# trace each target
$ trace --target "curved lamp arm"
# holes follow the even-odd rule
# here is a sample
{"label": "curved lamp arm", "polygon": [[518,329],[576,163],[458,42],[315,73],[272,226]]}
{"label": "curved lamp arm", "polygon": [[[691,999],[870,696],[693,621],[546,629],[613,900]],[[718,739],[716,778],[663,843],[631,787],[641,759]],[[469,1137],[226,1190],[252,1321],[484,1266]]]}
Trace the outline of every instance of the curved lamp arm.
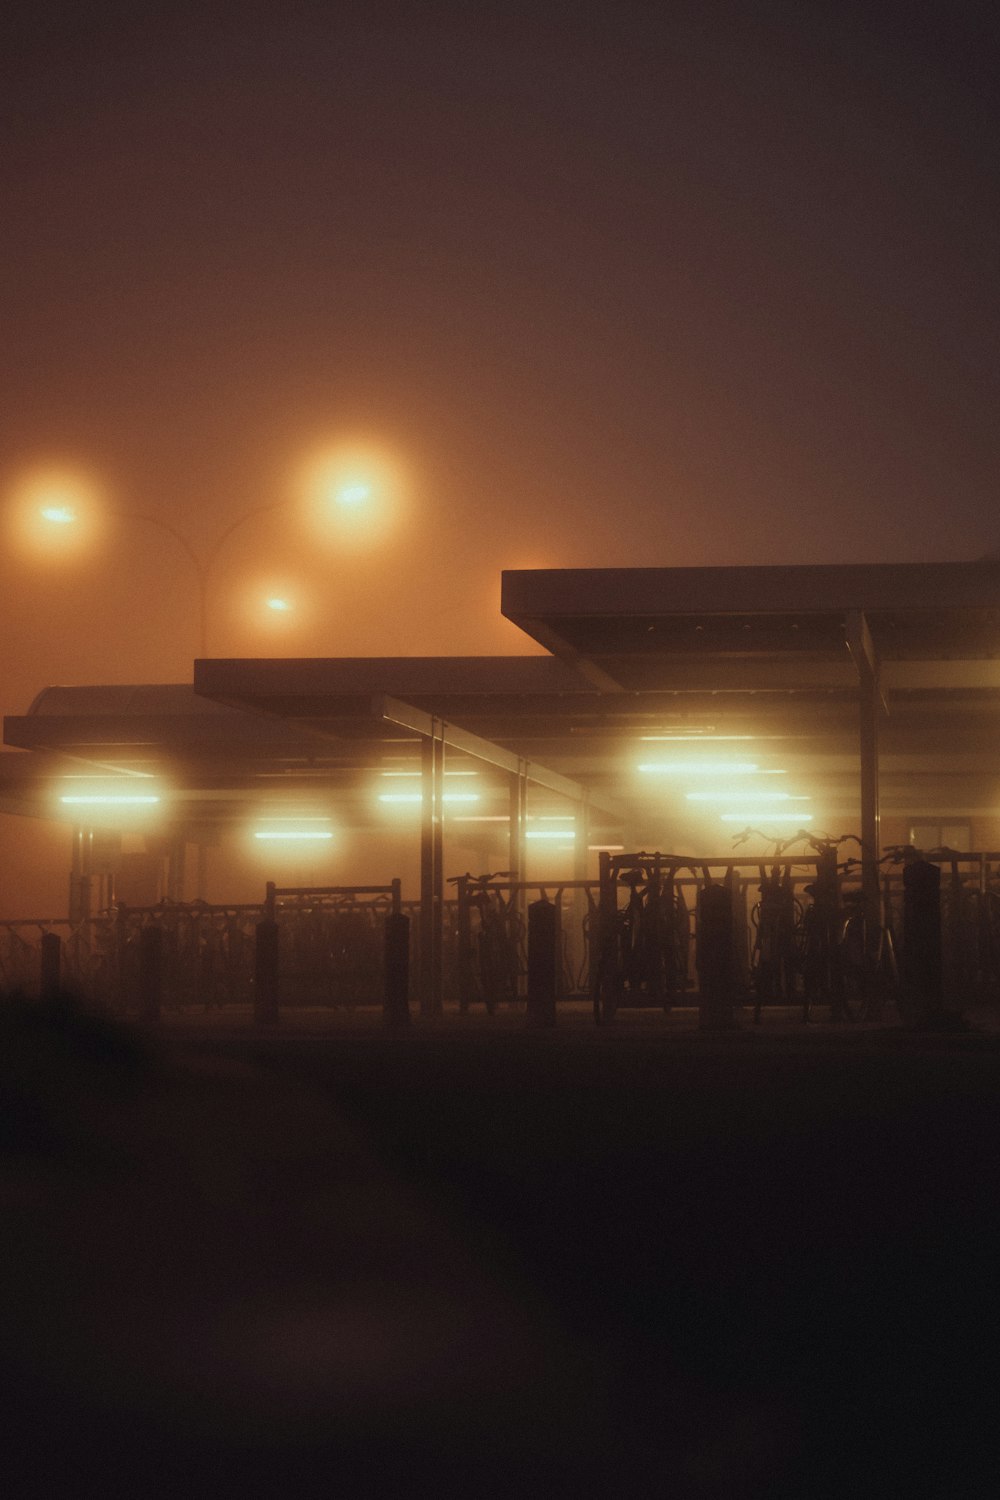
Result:
{"label": "curved lamp arm", "polygon": [[208,583],[210,573],[224,545],[234,532],[253,519],[285,507],[292,502],[284,500],[256,507],[247,512],[224,530],[203,558],[198,555],[188,538],[167,521],[155,515],[130,511],[115,511],[115,515],[122,519],[146,522],[157,527],[171,536],[182,547],[195,569],[198,583],[199,601],[199,655],[204,658],[208,653]]}

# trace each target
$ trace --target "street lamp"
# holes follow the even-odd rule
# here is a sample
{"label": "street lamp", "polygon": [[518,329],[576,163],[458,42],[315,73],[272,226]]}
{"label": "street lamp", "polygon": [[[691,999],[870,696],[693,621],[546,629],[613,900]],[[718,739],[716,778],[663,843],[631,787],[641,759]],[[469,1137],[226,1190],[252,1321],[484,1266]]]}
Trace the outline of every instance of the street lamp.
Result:
{"label": "street lamp", "polygon": [[223,548],[232,535],[250,521],[288,506],[292,501],[281,501],[253,508],[240,517],[223,531],[204,555],[199,555],[190,541],[180,530],[160,517],[151,514],[125,511],[112,512],[120,519],[140,521],[157,527],[171,536],[182,548],[194,567],[198,590],[199,655],[204,658],[208,653],[208,633],[209,587],[212,571]]}
{"label": "street lamp", "polygon": [[[147,523],[168,534],[183,550],[194,569],[197,582],[199,656],[208,655],[208,625],[211,577],[220,553],[233,534],[251,521],[288,507],[296,501],[287,499],[252,508],[227,527],[204,553],[199,553],[187,536],[170,522],[157,515],[129,510],[113,510],[108,513],[119,519]],[[52,532],[67,536],[81,524],[83,512],[73,499],[47,494],[30,506],[30,519],[36,527],[40,523]],[[372,493],[370,485],[356,480],[343,484],[330,495],[331,499],[346,510],[357,512],[364,507]],[[294,607],[288,596],[273,594],[265,600],[265,607],[274,614],[288,614]]]}

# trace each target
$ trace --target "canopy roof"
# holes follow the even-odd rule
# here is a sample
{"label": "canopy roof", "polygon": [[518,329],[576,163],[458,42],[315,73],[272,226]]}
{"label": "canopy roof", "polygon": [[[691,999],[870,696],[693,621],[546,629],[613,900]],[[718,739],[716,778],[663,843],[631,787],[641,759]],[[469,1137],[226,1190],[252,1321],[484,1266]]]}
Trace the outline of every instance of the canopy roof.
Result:
{"label": "canopy roof", "polygon": [[845,621],[851,613],[863,612],[890,689],[1000,687],[1000,562],[703,568],[583,569],[505,572],[500,603],[503,614],[562,660],[573,662],[606,691],[643,689],[816,691],[827,688],[850,690],[855,679],[845,644]]}
{"label": "canopy roof", "polygon": [[[1000,563],[963,563],[743,568],[553,570],[504,573],[502,611],[552,654],[508,657],[209,660],[195,663],[194,684],[47,688],[24,715],[5,720],[5,743],[30,751],[39,776],[51,777],[56,755],[105,769],[168,775],[188,795],[191,820],[220,820],[231,802],[320,788],[360,810],[380,769],[418,761],[420,737],[431,722],[449,727],[452,758],[482,753],[496,773],[526,760],[551,791],[586,788],[597,806],[627,805],[639,822],[661,801],[633,774],[638,761],[666,748],[657,741],[696,743],[746,736],[756,740],[756,751],[796,770],[838,821],[858,807],[858,670],[848,642],[863,614],[890,709],[881,729],[882,811],[939,817],[991,812],[1000,804]],[[4,757],[0,791],[28,811],[30,777],[20,757]]]}

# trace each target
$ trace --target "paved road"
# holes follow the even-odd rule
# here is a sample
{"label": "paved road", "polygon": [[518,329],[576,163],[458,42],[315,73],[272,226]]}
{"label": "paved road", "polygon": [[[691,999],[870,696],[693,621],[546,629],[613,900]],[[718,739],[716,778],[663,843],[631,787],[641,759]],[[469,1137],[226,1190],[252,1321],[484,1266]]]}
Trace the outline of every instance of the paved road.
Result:
{"label": "paved road", "polygon": [[1,1073],[7,1108],[7,1385],[25,1404],[20,1484],[81,1494],[88,1476],[135,1485],[138,1474],[177,1495],[236,1489],[248,1494],[762,1495],[995,1495],[1000,1479],[995,1436],[1000,1219],[997,1195],[1000,1040],[984,1035],[920,1038],[897,1032],[808,1033],[785,1027],[718,1038],[638,1024],[606,1032],[569,1024],[552,1033],[447,1024],[392,1037],[360,1024],[323,1037],[287,1025],[276,1038],[174,1025],[167,1043],[39,1010],[6,1019]]}

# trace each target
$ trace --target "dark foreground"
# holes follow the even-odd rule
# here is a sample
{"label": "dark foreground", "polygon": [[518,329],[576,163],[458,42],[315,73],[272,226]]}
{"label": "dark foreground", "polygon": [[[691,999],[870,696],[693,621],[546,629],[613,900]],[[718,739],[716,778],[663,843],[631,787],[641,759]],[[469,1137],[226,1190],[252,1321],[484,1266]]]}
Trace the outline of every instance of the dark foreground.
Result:
{"label": "dark foreground", "polygon": [[397,1038],[361,1028],[319,1037],[287,1031],[272,1039],[180,1028],[166,1041],[37,1006],[2,1013],[4,1371],[6,1494],[371,1495],[987,1496],[1000,1486],[996,1414],[1000,1208],[997,1197],[1000,1041],[979,1035],[920,1039],[897,1032],[804,1035],[795,1029],[717,1038],[640,1026],[601,1033],[582,1026],[536,1035],[511,1027],[438,1028]]}

